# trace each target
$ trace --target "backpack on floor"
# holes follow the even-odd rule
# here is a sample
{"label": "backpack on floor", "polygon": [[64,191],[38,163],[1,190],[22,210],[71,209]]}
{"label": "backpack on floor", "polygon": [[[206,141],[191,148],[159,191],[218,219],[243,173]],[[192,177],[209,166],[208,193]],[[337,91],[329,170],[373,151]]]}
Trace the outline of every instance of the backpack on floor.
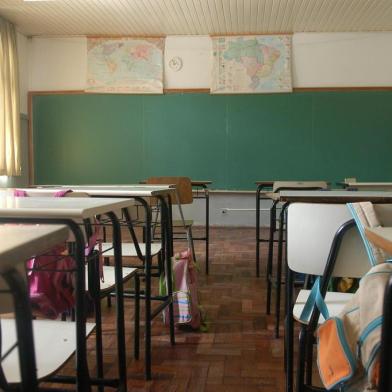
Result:
{"label": "backpack on floor", "polygon": [[[198,282],[196,265],[192,259],[192,253],[190,249],[176,254],[175,255],[172,260],[173,292],[174,320],[175,324],[180,325],[187,325],[194,329],[199,329],[201,325],[201,315],[198,298]],[[167,293],[164,276],[161,276],[160,283],[160,294],[164,295]],[[167,306],[163,314],[164,322],[167,326],[169,323],[169,310]]]}

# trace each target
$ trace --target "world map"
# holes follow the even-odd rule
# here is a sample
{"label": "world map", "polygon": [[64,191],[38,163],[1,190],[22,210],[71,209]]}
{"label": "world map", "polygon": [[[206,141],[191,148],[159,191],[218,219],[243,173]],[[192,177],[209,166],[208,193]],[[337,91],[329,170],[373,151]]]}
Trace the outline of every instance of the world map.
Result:
{"label": "world map", "polygon": [[256,93],[287,92],[292,91],[291,70],[291,36],[287,35],[282,35],[258,36],[253,36],[213,37],[213,67],[212,76],[211,93],[215,94],[240,93]]}
{"label": "world map", "polygon": [[87,92],[126,93],[163,93],[163,60],[164,38],[147,38],[143,39],[127,38],[105,39],[107,38],[88,38],[87,43]]}

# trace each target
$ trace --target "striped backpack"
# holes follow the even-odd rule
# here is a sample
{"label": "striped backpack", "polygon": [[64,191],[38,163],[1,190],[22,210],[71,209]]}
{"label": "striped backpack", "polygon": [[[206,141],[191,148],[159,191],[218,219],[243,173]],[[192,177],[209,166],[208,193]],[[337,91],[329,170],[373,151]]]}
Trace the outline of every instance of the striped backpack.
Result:
{"label": "striped backpack", "polygon": [[[192,259],[192,252],[188,249],[174,255],[172,262],[173,276],[173,293],[174,321],[176,325],[187,325],[194,329],[199,329],[201,325],[201,314],[198,299],[198,285],[196,265]],[[166,291],[163,277],[160,280],[160,293],[165,295]],[[164,323],[169,324],[169,316],[168,309],[166,306],[164,313]]]}
{"label": "striped backpack", "polygon": [[327,308],[319,298],[318,308],[326,320],[317,330],[317,361],[320,375],[323,383],[327,390],[334,388],[340,388],[340,390],[356,392],[377,390],[379,381],[380,348],[381,344],[381,330],[383,318],[383,303],[385,287],[392,273],[392,263],[388,262],[386,254],[379,249],[370,244],[364,234],[364,228],[380,226],[372,204],[366,202],[349,204],[348,207],[354,218],[366,248],[370,263],[372,267],[360,281],[358,290],[337,317],[329,317]]}

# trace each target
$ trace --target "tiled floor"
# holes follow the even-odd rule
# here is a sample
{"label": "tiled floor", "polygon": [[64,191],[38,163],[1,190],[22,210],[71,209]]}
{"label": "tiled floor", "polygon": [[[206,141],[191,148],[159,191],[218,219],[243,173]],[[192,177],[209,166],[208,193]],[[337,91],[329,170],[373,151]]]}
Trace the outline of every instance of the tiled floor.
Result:
{"label": "tiled floor", "polygon": [[[207,316],[208,331],[204,333],[176,331],[176,344],[173,348],[169,343],[168,328],[163,325],[161,317],[156,318],[153,325],[153,381],[145,382],[143,375],[143,357],[137,361],[130,359],[128,365],[128,390],[132,392],[147,391],[178,392],[182,391],[197,392],[251,392],[255,391],[270,392],[283,392],[284,379],[283,362],[283,339],[273,339],[273,319],[268,319],[265,315],[265,275],[259,278],[255,278],[255,232],[253,228],[212,228],[211,232],[210,255],[210,273],[207,277],[204,272],[204,243],[199,241],[195,247],[201,266],[199,277],[200,287],[200,302]],[[115,372],[115,329],[114,325],[115,307],[108,308],[103,300],[105,346],[105,363],[107,374]],[[126,315],[127,349],[131,358],[132,342],[132,301],[126,301]],[[176,243],[176,250],[184,249],[185,243]],[[93,339],[89,339],[89,346],[93,355]],[[265,260],[266,245],[263,245],[263,260]],[[266,270],[263,262],[262,271]]]}

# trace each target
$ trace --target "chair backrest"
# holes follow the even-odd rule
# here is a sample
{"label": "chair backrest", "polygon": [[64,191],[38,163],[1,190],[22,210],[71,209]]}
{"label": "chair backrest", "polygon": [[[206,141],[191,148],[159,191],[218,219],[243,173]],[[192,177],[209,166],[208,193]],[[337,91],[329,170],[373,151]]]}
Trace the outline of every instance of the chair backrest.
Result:
{"label": "chair backrest", "polygon": [[160,185],[165,184],[169,185],[172,184],[176,186],[177,193],[178,197],[173,197],[172,204],[192,204],[193,200],[192,187],[191,179],[188,177],[149,177],[146,182],[150,185]]}
{"label": "chair backrest", "polygon": [[[287,231],[287,256],[289,268],[293,271],[303,273],[315,275],[323,275],[333,239],[337,231],[342,224],[352,219],[351,215],[348,208],[345,204],[324,204],[302,203],[293,203],[288,208]],[[361,277],[370,269],[371,265],[367,256],[366,250],[359,233],[356,227],[353,227],[344,235],[336,262],[335,268],[332,275],[342,277]]]}
{"label": "chair backrest", "polygon": [[324,181],[275,181],[273,185],[273,192],[276,192],[280,190],[293,190],[297,189],[308,190],[315,190],[328,189],[328,183]]}

